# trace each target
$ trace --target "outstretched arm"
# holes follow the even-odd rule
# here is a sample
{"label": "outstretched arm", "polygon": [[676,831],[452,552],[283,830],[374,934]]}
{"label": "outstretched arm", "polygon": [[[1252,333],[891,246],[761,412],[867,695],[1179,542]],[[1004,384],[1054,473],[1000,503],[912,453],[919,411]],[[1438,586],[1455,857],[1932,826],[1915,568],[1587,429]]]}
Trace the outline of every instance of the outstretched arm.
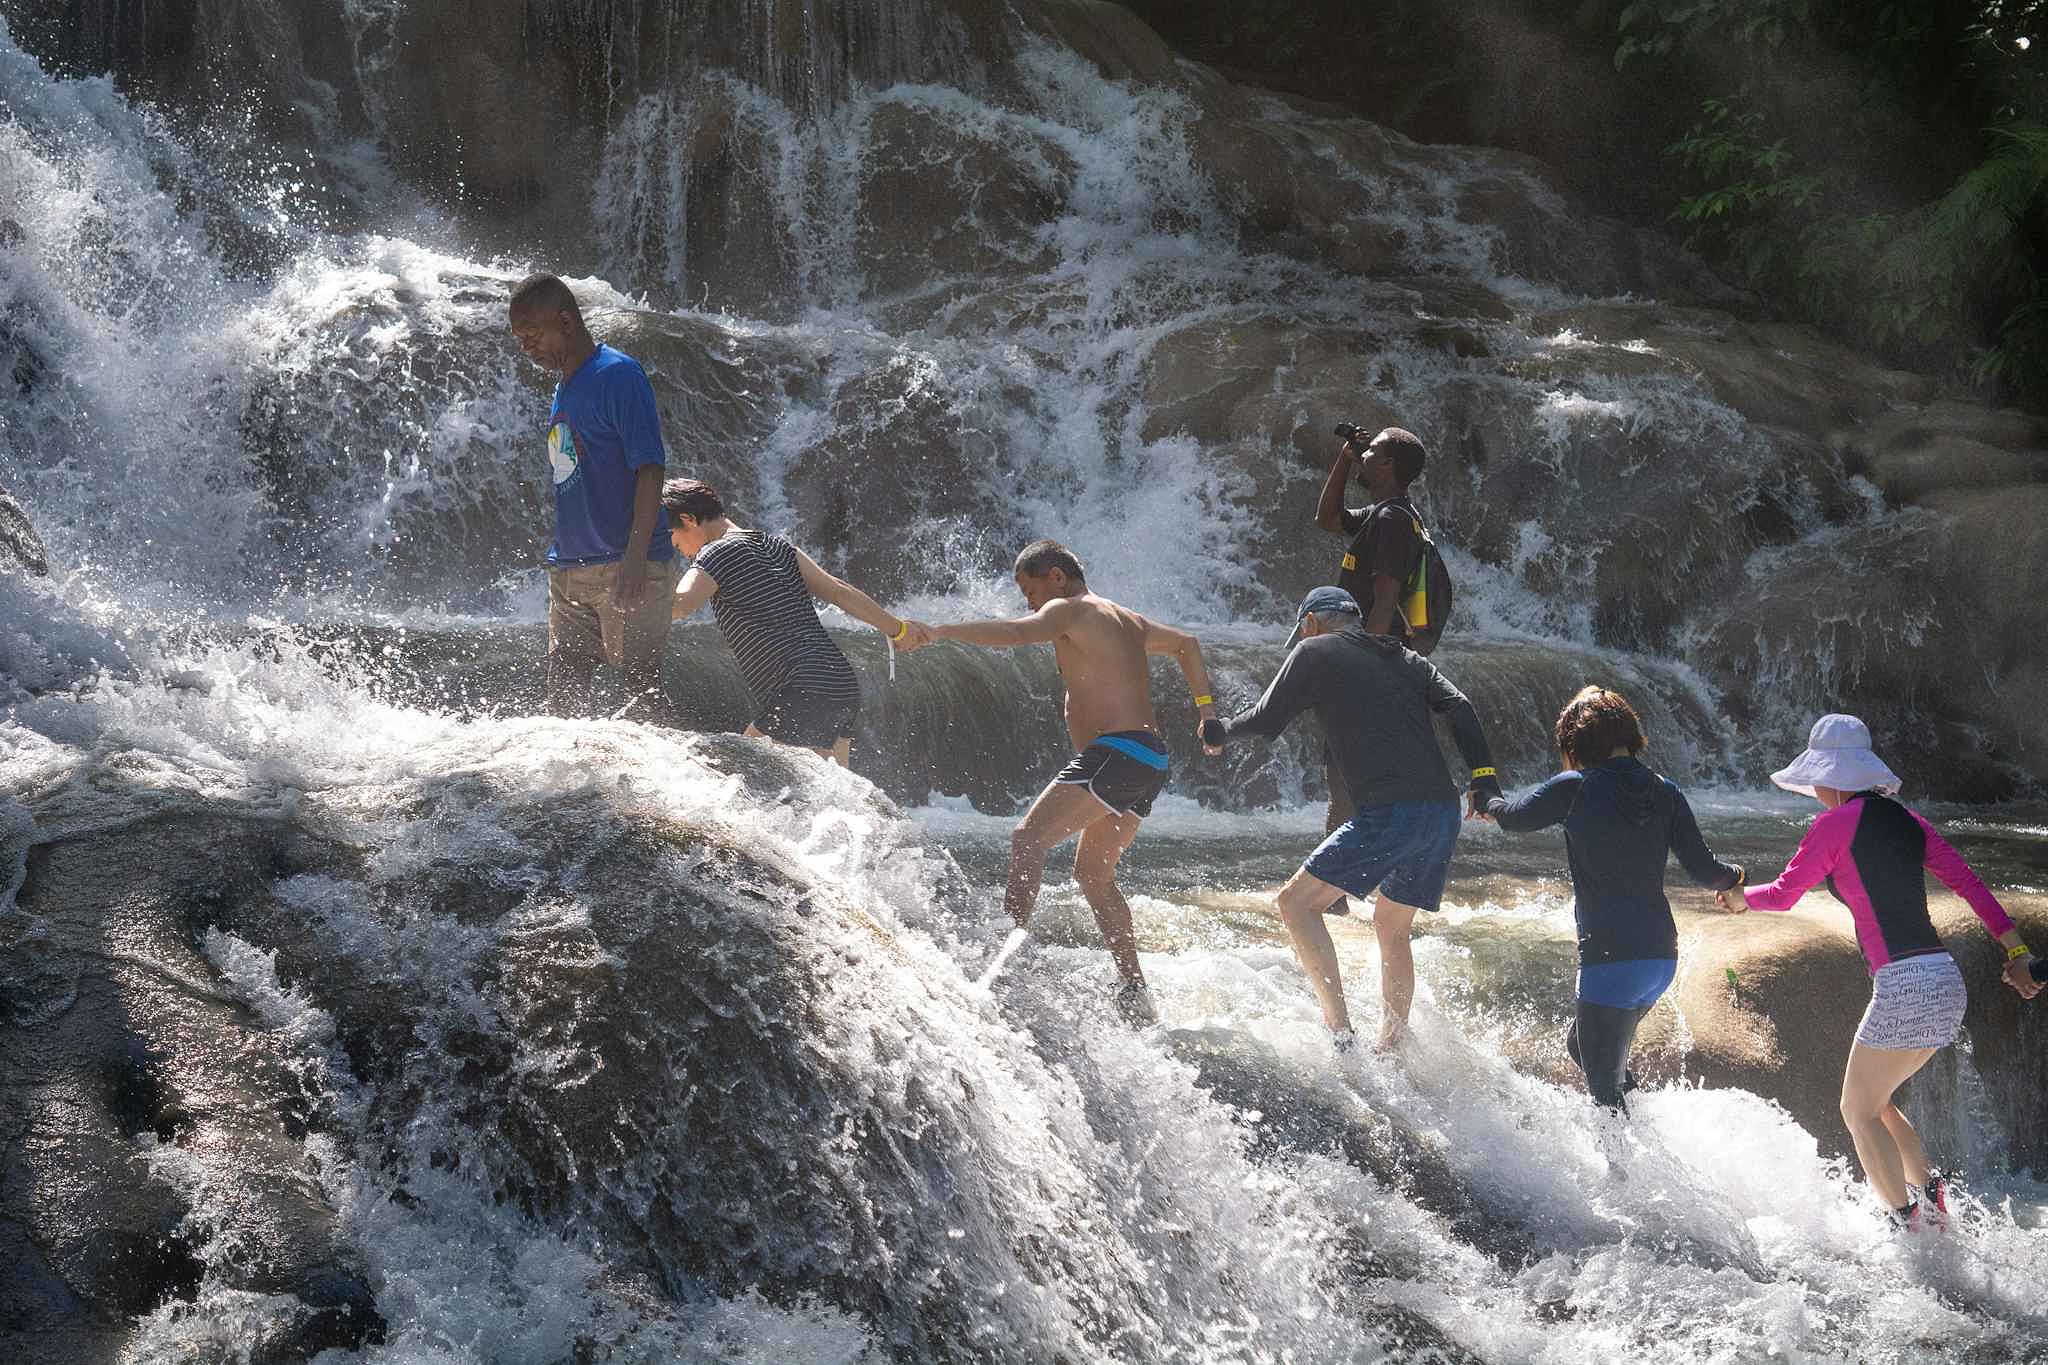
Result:
{"label": "outstretched arm", "polygon": [[823,569],[802,550],[797,550],[797,557],[800,573],[809,591],[816,597],[842,609],[850,615],[893,639],[902,634],[905,622],[882,608],[864,592]]}
{"label": "outstretched arm", "polygon": [[1840,861],[1855,826],[1854,815],[1834,818],[1836,811],[1829,811],[1816,819],[1783,871],[1772,882],[1727,893],[1733,901],[1737,897],[1750,908],[1765,910],[1788,910],[1810,889],[1826,878]]}
{"label": "outstretched arm", "polygon": [[1420,662],[1428,671],[1426,699],[1431,712],[1449,713],[1455,745],[1471,770],[1471,780],[1467,791],[1468,815],[1489,812],[1491,799],[1502,795],[1490,748],[1476,709],[1465,695],[1425,660]]}
{"label": "outstretched arm", "polygon": [[671,619],[680,620],[693,614],[707,602],[717,591],[718,584],[701,566],[693,565],[685,574],[675,593]]}
{"label": "outstretched arm", "polygon": [[1716,857],[1708,845],[1686,798],[1674,785],[1671,789],[1674,799],[1670,844],[1681,865],[1695,882],[1717,892],[1729,891],[1743,884],[1744,872],[1740,865],[1727,862]]}
{"label": "outstretched arm", "polygon": [[933,627],[933,637],[994,648],[1005,648],[1051,642],[1070,629],[1078,609],[1070,599],[1058,598],[1028,616],[1011,620],[968,622]]}
{"label": "outstretched arm", "polygon": [[[1169,654],[1176,660],[1194,697],[1197,711],[1197,734],[1201,733],[1202,723],[1215,715],[1212,687],[1198,640],[1191,634],[1145,619],[1145,647],[1148,654]],[[1204,747],[1215,753],[1221,753],[1220,747],[1206,742]]]}
{"label": "outstretched arm", "polygon": [[1504,829],[1514,832],[1532,832],[1562,823],[1571,814],[1583,784],[1583,774],[1567,770],[1554,776],[1521,797],[1510,800],[1502,796],[1490,796],[1483,809],[1484,814],[1493,819]]}
{"label": "outstretched arm", "polygon": [[1213,748],[1240,734],[1256,734],[1271,738],[1277,737],[1294,717],[1316,701],[1313,663],[1303,663],[1303,646],[1297,645],[1290,653],[1258,702],[1248,711],[1237,717],[1203,722],[1201,729],[1205,746]]}
{"label": "outstretched arm", "polygon": [[2032,999],[2044,986],[2032,978],[2029,968],[2031,958],[2021,933],[1992,892],[1968,866],[1963,857],[1917,812],[1911,812],[1926,833],[1925,867],[1970,906],[2006,953],[2003,979],[2024,998]]}
{"label": "outstretched arm", "polygon": [[2012,934],[2012,943],[2019,942],[2012,920],[1997,899],[1954,848],[1918,812],[1911,812],[1925,833],[1924,865],[1945,885],[1969,904],[1990,933],[2004,942],[2004,935]]}

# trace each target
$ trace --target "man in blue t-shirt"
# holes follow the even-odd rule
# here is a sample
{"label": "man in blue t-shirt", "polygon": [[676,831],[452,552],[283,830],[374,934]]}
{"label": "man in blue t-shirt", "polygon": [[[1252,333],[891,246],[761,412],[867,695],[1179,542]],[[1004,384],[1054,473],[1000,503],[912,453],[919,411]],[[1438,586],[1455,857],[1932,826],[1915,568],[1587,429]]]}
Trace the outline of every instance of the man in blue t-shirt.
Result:
{"label": "man in blue t-shirt", "polygon": [[514,339],[526,357],[558,376],[546,436],[555,511],[555,534],[549,549],[549,640],[543,702],[552,714],[587,715],[594,703],[594,667],[602,659],[620,670],[641,719],[666,719],[670,709],[660,683],[660,659],[669,629],[678,567],[660,494],[666,468],[658,408],[650,382],[638,361],[591,338],[574,295],[557,276],[537,273],[520,282],[510,298],[509,321]]}

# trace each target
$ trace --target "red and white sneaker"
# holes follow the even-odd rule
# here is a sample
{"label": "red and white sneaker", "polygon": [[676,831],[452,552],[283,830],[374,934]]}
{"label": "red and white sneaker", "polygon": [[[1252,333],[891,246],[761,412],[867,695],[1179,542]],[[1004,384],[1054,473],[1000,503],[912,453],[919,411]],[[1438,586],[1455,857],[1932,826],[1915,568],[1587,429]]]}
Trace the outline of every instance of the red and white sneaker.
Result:
{"label": "red and white sneaker", "polygon": [[1949,1212],[1947,1196],[1947,1178],[1943,1173],[1931,1173],[1917,1206],[1919,1228],[1940,1233],[1948,1228]]}

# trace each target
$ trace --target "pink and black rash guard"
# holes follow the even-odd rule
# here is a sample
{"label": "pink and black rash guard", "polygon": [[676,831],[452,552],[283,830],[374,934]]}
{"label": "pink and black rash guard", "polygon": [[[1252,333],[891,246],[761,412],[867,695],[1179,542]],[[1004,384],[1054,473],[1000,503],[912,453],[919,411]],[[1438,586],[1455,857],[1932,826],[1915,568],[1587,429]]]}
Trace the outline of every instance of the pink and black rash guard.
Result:
{"label": "pink and black rash guard", "polygon": [[1966,902],[1995,937],[2014,927],[2000,903],[1952,847],[1918,814],[1882,794],[1866,791],[1817,817],[1789,863],[1775,881],[1745,890],[1746,903],[1758,910],[1788,910],[1813,886],[1823,881],[1853,915],[1858,939],[1871,973],[1898,959],[1946,951],[1928,915],[1924,872],[1930,871]]}

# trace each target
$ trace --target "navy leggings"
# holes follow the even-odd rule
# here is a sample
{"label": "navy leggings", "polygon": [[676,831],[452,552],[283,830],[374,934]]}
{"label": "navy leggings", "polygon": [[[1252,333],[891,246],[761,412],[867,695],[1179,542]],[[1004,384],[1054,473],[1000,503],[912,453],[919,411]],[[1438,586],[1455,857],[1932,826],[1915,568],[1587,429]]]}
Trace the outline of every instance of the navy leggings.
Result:
{"label": "navy leggings", "polygon": [[1565,1037],[1567,1052],[1584,1073],[1589,1092],[1599,1105],[1626,1113],[1625,1092],[1635,1088],[1635,1076],[1626,1064],[1639,1023],[1652,1006],[1624,1007],[1597,1004],[1581,999],[1576,1004],[1576,1015]]}
{"label": "navy leggings", "polygon": [[1584,1073],[1591,1096],[1601,1105],[1626,1114],[1625,1092],[1635,1088],[1635,1079],[1626,1064],[1639,1023],[1675,980],[1677,964],[1674,958],[1650,958],[1581,964],[1578,974],[1576,1016],[1566,1035],[1567,1052]]}

